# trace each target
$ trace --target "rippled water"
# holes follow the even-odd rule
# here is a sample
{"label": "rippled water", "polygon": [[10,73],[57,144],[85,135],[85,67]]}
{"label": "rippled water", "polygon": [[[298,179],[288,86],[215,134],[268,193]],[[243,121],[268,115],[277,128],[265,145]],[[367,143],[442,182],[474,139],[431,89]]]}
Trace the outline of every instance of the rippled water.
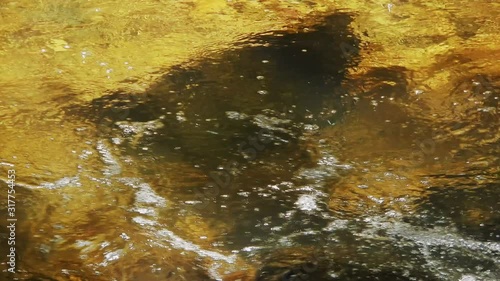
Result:
{"label": "rippled water", "polygon": [[[8,190],[8,170],[16,170],[16,274],[7,273],[7,259],[2,259],[2,280],[462,280],[500,280],[500,211],[498,89],[498,4],[487,1],[435,4],[401,1],[386,3],[348,1],[332,8],[327,2],[282,4],[276,1],[244,2],[204,1],[125,3],[117,10],[112,1],[61,5],[7,2],[0,14],[7,19],[1,30],[7,44],[2,48],[0,126],[5,138],[0,154],[1,190]],[[1,231],[0,249],[7,254],[9,232]],[[2,203],[0,219],[7,223],[8,206]],[[15,20],[24,5],[29,14]],[[2,201],[7,202],[7,192],[1,193]]]}

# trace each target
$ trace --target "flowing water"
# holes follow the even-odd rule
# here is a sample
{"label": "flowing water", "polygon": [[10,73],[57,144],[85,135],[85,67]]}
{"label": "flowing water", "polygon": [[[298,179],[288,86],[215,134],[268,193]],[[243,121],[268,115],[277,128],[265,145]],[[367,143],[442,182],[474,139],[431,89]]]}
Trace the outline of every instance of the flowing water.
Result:
{"label": "flowing water", "polygon": [[[145,1],[140,3],[105,1],[44,2],[3,1],[0,8],[2,47],[0,51],[0,129],[4,137],[0,150],[1,224],[16,226],[0,231],[2,266],[0,280],[434,280],[500,280],[499,79],[499,5],[493,1],[445,1],[440,4],[417,1],[380,2],[376,1]],[[16,198],[7,196],[14,189]]]}

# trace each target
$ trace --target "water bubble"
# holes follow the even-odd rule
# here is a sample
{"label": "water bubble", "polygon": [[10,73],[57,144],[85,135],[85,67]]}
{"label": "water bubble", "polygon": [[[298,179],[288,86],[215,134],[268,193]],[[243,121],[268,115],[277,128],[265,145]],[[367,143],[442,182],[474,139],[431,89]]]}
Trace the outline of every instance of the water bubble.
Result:
{"label": "water bubble", "polygon": [[387,3],[387,8],[390,13],[391,11],[394,6],[394,4],[390,3],[388,5]]}
{"label": "water bubble", "polygon": [[304,194],[300,196],[296,202],[295,205],[297,205],[300,210],[307,212],[308,212],[320,209],[319,208],[317,204],[316,199],[314,196],[306,194]]}
{"label": "water bubble", "polygon": [[260,90],[259,89],[258,94],[263,95],[267,95],[268,93],[268,91],[266,90]]}
{"label": "water bubble", "polygon": [[179,111],[176,115],[176,117],[177,121],[182,122],[186,121],[187,120],[185,116],[183,111]]}
{"label": "water bubble", "polygon": [[466,275],[462,276],[459,280],[460,281],[475,281],[477,280],[474,276],[470,275]]}

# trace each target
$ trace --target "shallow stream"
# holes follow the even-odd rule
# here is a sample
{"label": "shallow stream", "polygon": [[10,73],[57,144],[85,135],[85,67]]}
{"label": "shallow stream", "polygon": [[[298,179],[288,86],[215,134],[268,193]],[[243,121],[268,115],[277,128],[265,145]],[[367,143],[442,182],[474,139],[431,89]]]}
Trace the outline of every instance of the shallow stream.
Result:
{"label": "shallow stream", "polygon": [[285,3],[278,1],[154,1],[138,4],[126,1],[114,11],[114,2],[61,4],[4,1],[0,14],[6,19],[0,30],[6,44],[0,50],[2,77],[0,81],[0,128],[4,139],[0,152],[1,201],[8,202],[9,170],[16,170],[15,216],[8,205],[1,203],[0,221],[16,218],[14,275],[4,254],[11,252],[8,230],[0,232],[2,259],[1,280],[459,280],[500,280],[499,79],[499,5],[490,1],[448,1],[440,6],[423,2],[329,1]]}

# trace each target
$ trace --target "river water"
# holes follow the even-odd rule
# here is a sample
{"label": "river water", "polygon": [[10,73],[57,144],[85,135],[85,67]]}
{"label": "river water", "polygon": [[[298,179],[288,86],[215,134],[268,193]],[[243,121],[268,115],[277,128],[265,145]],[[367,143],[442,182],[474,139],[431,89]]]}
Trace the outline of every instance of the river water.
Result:
{"label": "river water", "polygon": [[[0,9],[2,46],[0,50],[0,130],[3,135],[0,157],[1,222],[7,226],[15,222],[15,231],[5,227],[0,233],[2,260],[1,280],[459,280],[500,280],[499,79],[499,5],[493,1],[445,1],[439,4],[420,1],[316,1],[161,1],[127,2],[104,1],[44,2],[3,1]],[[8,190],[15,190],[15,197],[9,197]],[[15,185],[9,175],[16,173]]]}

